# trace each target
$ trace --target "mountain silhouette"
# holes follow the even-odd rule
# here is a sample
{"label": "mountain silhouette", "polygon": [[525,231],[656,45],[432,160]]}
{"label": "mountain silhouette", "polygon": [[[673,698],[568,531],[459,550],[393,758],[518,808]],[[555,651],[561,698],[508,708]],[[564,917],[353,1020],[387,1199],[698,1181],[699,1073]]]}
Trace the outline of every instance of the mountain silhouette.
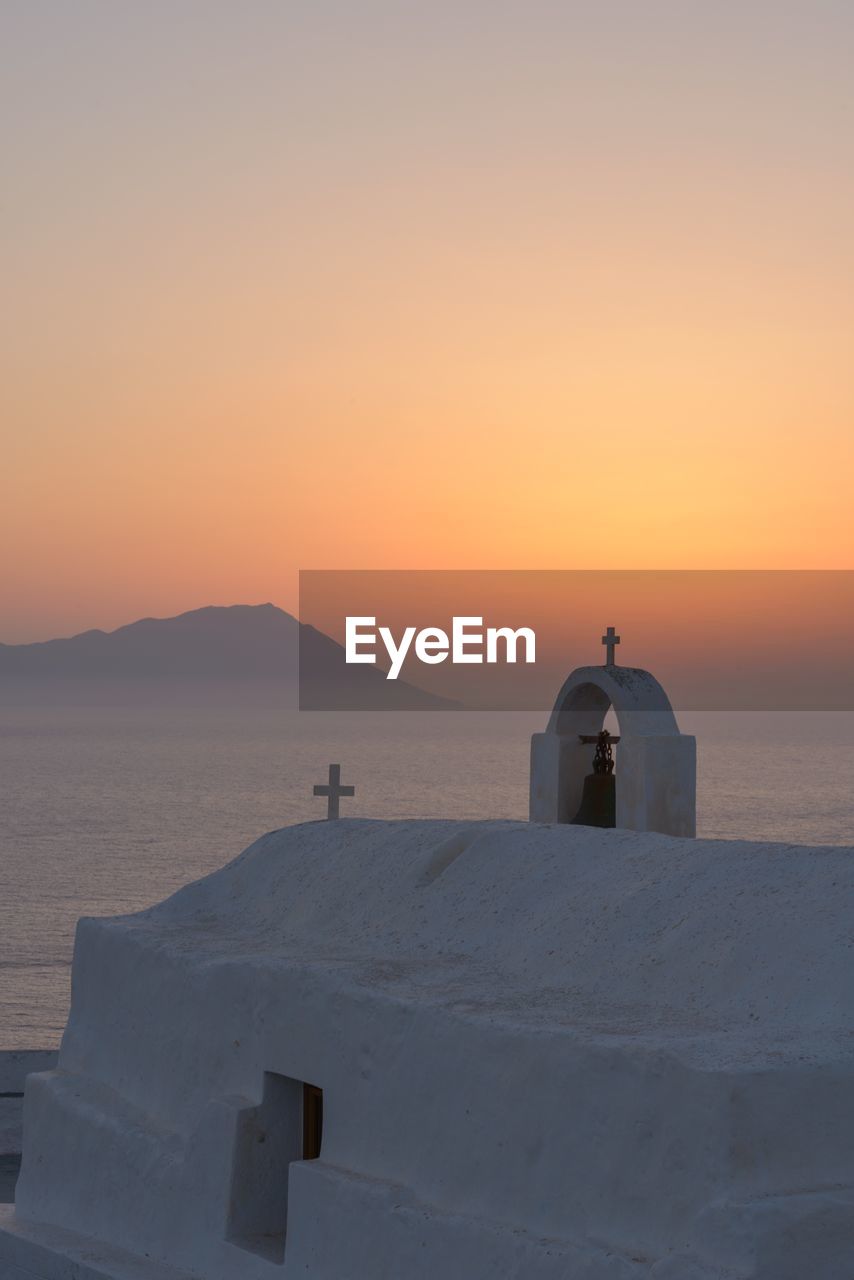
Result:
{"label": "mountain silhouette", "polygon": [[0,688],[18,701],[31,695],[41,702],[55,694],[62,698],[71,682],[79,699],[82,685],[100,703],[111,690],[121,694],[151,694],[157,684],[167,684],[171,690],[228,685],[275,685],[276,700],[312,709],[453,709],[459,704],[427,693],[401,680],[389,681],[379,666],[347,665],[342,645],[269,603],[255,606],[206,607],[168,618],[145,618],[110,632],[92,630],[67,638],[27,644],[0,645]]}

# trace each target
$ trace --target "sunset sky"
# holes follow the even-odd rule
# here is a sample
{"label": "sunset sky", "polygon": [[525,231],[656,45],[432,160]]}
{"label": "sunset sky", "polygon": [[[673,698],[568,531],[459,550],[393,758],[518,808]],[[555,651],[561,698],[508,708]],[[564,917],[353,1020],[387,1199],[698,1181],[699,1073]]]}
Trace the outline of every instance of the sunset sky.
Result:
{"label": "sunset sky", "polygon": [[241,0],[6,0],[2,7],[3,318],[0,641],[32,640],[217,603],[271,601],[296,610],[298,568],[854,568],[854,473],[854,166],[852,160],[854,9],[847,0],[600,0],[430,0]]}

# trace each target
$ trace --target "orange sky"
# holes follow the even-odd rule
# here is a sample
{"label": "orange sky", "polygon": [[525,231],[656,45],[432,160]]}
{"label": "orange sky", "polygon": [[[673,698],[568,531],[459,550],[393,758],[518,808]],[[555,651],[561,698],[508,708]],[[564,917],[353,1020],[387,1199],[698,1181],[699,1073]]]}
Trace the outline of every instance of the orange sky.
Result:
{"label": "orange sky", "polygon": [[4,113],[8,197],[3,326],[0,641],[32,639],[215,603],[270,600],[295,609],[298,567],[686,567],[852,568],[854,195],[848,136],[852,12],[829,0],[806,7],[607,3],[597,7],[549,2],[419,6],[321,1],[308,12],[263,2],[115,6],[84,0],[77,6],[8,6],[0,35],[16,55]]}

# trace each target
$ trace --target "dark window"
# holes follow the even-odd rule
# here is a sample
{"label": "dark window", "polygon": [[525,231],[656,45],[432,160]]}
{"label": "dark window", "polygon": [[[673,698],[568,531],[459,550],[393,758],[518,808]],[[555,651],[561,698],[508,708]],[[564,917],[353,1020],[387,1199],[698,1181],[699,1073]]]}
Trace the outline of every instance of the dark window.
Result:
{"label": "dark window", "polygon": [[311,1084],[305,1084],[303,1090],[303,1148],[302,1157],[305,1161],[318,1158],[321,1150],[323,1117],[323,1093],[321,1089]]}

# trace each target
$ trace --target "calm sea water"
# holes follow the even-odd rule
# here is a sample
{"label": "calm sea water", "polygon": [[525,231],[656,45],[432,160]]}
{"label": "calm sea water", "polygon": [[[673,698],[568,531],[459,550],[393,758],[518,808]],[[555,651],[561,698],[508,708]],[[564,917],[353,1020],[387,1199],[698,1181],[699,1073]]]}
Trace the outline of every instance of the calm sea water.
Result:
{"label": "calm sea water", "polygon": [[[526,818],[530,734],[541,727],[542,716],[525,713],[388,714],[303,714],[270,710],[13,708],[0,712],[0,1048],[49,1047],[58,1043],[67,1012],[73,930],[81,914],[107,915],[140,909],[227,862],[263,831],[322,816],[324,802],[312,797],[312,783],[324,781],[329,760],[342,762],[344,781],[357,784],[356,799],[341,802],[346,815],[390,817]],[[681,714],[680,727],[699,736],[699,834],[815,844],[854,844],[854,713],[725,713]]]}

